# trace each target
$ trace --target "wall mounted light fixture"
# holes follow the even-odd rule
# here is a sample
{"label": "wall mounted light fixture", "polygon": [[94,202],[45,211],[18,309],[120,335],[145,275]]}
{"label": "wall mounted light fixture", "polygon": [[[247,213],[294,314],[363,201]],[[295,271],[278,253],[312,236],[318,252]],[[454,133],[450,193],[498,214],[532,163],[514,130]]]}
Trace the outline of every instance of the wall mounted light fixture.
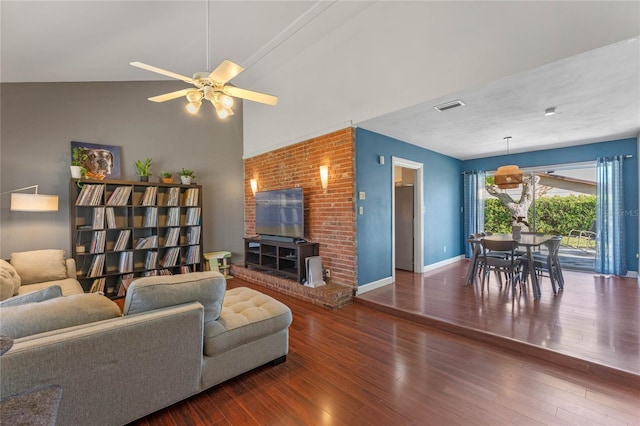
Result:
{"label": "wall mounted light fixture", "polygon": [[257,179],[251,179],[250,182],[251,190],[254,196],[257,191]]}
{"label": "wall mounted light fixture", "polygon": [[[11,205],[10,210],[13,211],[38,212],[58,211],[58,195],[52,195],[38,194],[38,184],[26,187],[12,190],[0,193],[0,195],[11,193]],[[32,194],[21,194],[17,192],[33,189],[36,191]]]}
{"label": "wall mounted light fixture", "polygon": [[320,167],[320,174],[321,184],[323,189],[326,190],[328,185],[328,166],[324,165]]}

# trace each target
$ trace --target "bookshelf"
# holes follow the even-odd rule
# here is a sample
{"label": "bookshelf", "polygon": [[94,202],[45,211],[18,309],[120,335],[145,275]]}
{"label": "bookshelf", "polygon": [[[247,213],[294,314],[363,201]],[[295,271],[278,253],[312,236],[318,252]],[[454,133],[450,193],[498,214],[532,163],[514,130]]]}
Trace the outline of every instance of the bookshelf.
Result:
{"label": "bookshelf", "polygon": [[202,257],[202,186],[110,180],[96,181],[86,180],[70,179],[70,229],[72,245],[72,257],[76,260],[78,279],[86,292],[100,291],[112,298],[122,294],[122,283],[134,277],[184,273],[203,270]]}

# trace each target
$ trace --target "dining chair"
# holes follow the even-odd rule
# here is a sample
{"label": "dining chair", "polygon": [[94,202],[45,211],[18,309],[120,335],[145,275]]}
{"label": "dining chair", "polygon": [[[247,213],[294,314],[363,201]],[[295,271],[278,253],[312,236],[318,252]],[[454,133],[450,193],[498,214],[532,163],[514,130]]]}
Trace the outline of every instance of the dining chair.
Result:
{"label": "dining chair", "polygon": [[512,285],[512,291],[515,296],[517,283],[521,281],[520,276],[522,260],[516,253],[518,242],[514,240],[494,240],[482,239],[481,242],[483,251],[480,262],[483,274],[482,285],[482,292],[484,288],[485,279],[489,280],[490,271],[494,271],[498,278],[500,287],[502,287],[502,279],[501,275],[504,274],[506,281]]}
{"label": "dining chair", "polygon": [[558,254],[562,236],[556,236],[544,243],[548,253],[534,253],[533,256],[536,273],[539,277],[548,276],[551,282],[554,295],[557,294],[557,287],[564,290],[564,280]]}

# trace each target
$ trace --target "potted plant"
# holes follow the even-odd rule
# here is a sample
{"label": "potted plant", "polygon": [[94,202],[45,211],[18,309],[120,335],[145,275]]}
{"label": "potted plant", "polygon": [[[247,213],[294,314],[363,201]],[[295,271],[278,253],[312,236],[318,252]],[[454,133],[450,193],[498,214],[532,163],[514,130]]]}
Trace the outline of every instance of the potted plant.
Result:
{"label": "potted plant", "polygon": [[135,165],[137,169],[137,172],[140,178],[140,181],[144,182],[148,182],[150,174],[150,170],[152,162],[152,158],[147,158],[144,162],[140,160],[136,160]]}
{"label": "potted plant", "polygon": [[183,168],[181,171],[177,172],[181,179],[182,184],[187,185],[191,184],[193,178],[195,178],[194,171],[187,169]]}
{"label": "potted plant", "polygon": [[82,148],[78,147],[74,147],[72,150],[72,162],[70,167],[72,178],[76,178],[79,179],[85,176],[86,172],[86,168],[84,166],[86,160],[88,156]]}
{"label": "potted plant", "polygon": [[160,179],[162,183],[173,183],[172,173],[164,171],[159,175],[161,176]]}

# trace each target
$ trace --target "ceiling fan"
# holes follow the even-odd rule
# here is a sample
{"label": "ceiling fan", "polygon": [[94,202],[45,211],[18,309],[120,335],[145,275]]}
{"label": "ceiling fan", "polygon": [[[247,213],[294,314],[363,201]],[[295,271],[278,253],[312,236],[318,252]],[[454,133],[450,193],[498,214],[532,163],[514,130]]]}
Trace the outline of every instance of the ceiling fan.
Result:
{"label": "ceiling fan", "polygon": [[148,98],[152,102],[163,102],[185,96],[188,102],[186,110],[195,115],[199,110],[203,99],[210,101],[214,107],[219,118],[223,119],[233,114],[232,106],[234,97],[276,106],[278,98],[272,95],[252,91],[236,87],[227,83],[243,71],[243,67],[225,59],[213,72],[199,72],[194,74],[192,78],[188,77],[139,62],[131,62],[130,65],[189,83],[194,85],[194,88],[188,88]]}

